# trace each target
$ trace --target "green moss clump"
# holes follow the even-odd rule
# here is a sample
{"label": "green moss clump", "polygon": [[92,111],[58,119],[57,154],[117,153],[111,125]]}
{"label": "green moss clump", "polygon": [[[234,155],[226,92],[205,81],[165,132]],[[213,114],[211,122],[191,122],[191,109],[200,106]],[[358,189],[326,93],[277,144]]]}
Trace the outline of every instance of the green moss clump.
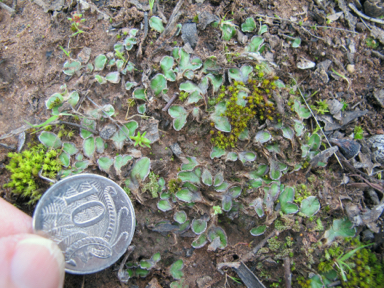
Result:
{"label": "green moss clump", "polygon": [[[278,89],[275,82],[279,78],[275,76],[269,79],[264,79],[264,73],[260,72],[257,76],[251,75],[247,83],[234,81],[232,85],[228,86],[222,86],[219,94],[215,102],[217,103],[225,99],[226,103],[226,112],[221,115],[227,117],[232,127],[231,132],[227,133],[215,130],[211,130],[210,133],[212,136],[211,141],[217,148],[225,149],[230,147],[234,148],[238,140],[238,138],[247,126],[250,120],[256,117],[262,122],[268,119],[271,120],[277,119],[277,121],[281,121],[279,114],[275,112],[275,103],[271,101],[273,90]],[[249,97],[241,96],[241,92],[247,93]],[[212,121],[211,126],[214,127],[215,125]],[[239,104],[243,102],[244,106]]]}
{"label": "green moss clump", "polygon": [[61,152],[61,149],[47,151],[46,147],[41,144],[31,148],[30,150],[26,150],[20,153],[7,153],[10,160],[9,164],[5,168],[12,173],[10,177],[11,181],[3,186],[6,188],[11,188],[12,193],[19,195],[24,198],[30,198],[28,204],[34,204],[41,198],[41,191],[39,191],[37,182],[39,171],[42,170],[42,175],[51,178],[55,178],[57,174],[62,168],[62,164],[58,157]]}
{"label": "green moss clump", "polygon": [[[345,283],[343,280],[341,286],[349,288],[356,287],[366,288],[371,287],[384,287],[384,265],[379,261],[374,253],[367,247],[357,250],[353,255],[353,256],[346,260],[346,264],[352,269],[345,269],[347,281]],[[336,263],[338,258],[346,253],[363,245],[358,238],[351,239],[350,238],[345,241],[349,249],[344,249],[339,246],[333,246],[326,250],[324,257],[318,265],[318,270],[321,272],[327,272],[335,269],[342,279],[341,271],[337,267]]]}
{"label": "green moss clump", "polygon": [[160,185],[158,184],[158,180],[159,176],[152,172],[150,172],[149,175],[149,182],[143,185],[143,192],[149,191],[151,194],[153,199],[158,197],[158,193],[160,190]]}
{"label": "green moss clump", "polygon": [[168,188],[169,192],[173,194],[180,190],[181,188],[182,183],[181,179],[177,178],[178,179],[171,179],[168,183]]}
{"label": "green moss clump", "polygon": [[273,237],[267,240],[269,248],[272,251],[279,251],[281,246],[283,245],[283,242],[276,239],[276,235],[275,237]]}
{"label": "green moss clump", "polygon": [[310,192],[305,184],[299,184],[301,185],[297,185],[295,190],[296,190],[294,202],[300,204],[302,201],[303,200],[310,196],[311,196],[311,192]]}

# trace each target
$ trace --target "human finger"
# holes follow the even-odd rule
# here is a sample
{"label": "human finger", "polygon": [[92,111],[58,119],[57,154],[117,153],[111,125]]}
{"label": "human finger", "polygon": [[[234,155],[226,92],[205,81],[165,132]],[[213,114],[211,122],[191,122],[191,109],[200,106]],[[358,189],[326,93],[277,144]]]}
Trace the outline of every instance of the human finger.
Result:
{"label": "human finger", "polygon": [[0,220],[1,226],[0,233],[0,237],[3,237],[23,233],[33,233],[32,222],[31,217],[26,214],[12,205],[0,197]]}
{"label": "human finger", "polygon": [[0,287],[15,288],[59,288],[63,287],[65,272],[65,265],[63,253],[57,245],[52,241],[37,235],[27,234],[18,234],[0,238]]}

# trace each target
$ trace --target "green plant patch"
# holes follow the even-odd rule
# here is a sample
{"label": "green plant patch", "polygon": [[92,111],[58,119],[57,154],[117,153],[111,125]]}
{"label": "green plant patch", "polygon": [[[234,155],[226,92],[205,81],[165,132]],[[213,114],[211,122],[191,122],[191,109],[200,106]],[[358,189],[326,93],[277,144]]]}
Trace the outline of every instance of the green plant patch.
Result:
{"label": "green plant patch", "polygon": [[6,169],[11,173],[10,180],[12,180],[3,186],[7,188],[10,188],[12,193],[19,195],[23,198],[28,199],[28,205],[34,204],[39,200],[42,195],[43,190],[40,190],[39,181],[39,177],[38,175],[40,171],[43,176],[53,179],[55,179],[58,172],[62,171],[62,163],[59,158],[60,153],[60,149],[53,149],[49,150],[41,144],[33,147],[20,153],[7,153],[10,160],[8,165],[6,165]]}

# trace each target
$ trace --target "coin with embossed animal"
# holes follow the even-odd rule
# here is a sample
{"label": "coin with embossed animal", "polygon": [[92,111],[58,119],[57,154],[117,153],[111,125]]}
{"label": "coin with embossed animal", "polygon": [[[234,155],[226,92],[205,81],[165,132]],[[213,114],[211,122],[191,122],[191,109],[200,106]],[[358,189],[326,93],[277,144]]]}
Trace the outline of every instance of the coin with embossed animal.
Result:
{"label": "coin with embossed animal", "polygon": [[46,236],[56,242],[64,254],[66,263],[66,272],[74,274],[87,274],[100,271],[115,263],[126,251],[132,239],[135,228],[135,213],[131,202],[125,191],[114,182],[102,176],[91,174],[80,174],[65,178],[55,184],[46,191],[38,203],[33,216],[33,225],[35,233]]}

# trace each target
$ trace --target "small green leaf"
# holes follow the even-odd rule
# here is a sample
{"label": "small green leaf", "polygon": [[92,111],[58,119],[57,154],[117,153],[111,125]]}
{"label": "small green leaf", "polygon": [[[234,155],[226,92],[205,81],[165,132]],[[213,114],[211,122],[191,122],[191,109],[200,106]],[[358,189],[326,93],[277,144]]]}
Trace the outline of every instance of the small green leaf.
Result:
{"label": "small green leaf", "polygon": [[245,128],[240,134],[238,137],[239,140],[241,141],[245,141],[250,139],[249,134],[249,129],[247,128]]}
{"label": "small green leaf", "polygon": [[227,107],[225,101],[220,101],[215,107],[215,112],[210,115],[212,116],[210,116],[212,120],[215,124],[215,128],[223,132],[231,132],[231,125],[227,117],[223,116],[220,115],[223,115],[226,111]]}
{"label": "small green leaf", "polygon": [[227,193],[232,199],[235,199],[241,195],[242,189],[240,186],[234,186],[230,188]]}
{"label": "small green leaf", "polygon": [[95,141],[94,137],[90,137],[86,139],[85,139],[83,143],[83,149],[84,155],[91,159],[92,159],[95,151]]}
{"label": "small green leaf", "polygon": [[281,209],[284,214],[289,214],[296,213],[298,210],[298,208],[296,204],[292,203],[294,198],[295,191],[294,188],[287,186],[281,193],[279,197],[279,200],[281,205]]}
{"label": "small green leaf", "polygon": [[164,30],[163,22],[162,21],[159,17],[153,16],[152,16],[149,21],[149,24],[151,28],[160,33],[162,33]]}
{"label": "small green leaf", "polygon": [[314,196],[310,196],[305,199],[303,199],[301,203],[301,207],[300,212],[301,212],[307,216],[310,217],[316,214],[320,209],[320,204],[318,199]]}
{"label": "small green leaf", "polygon": [[77,71],[79,71],[81,67],[81,63],[79,61],[75,61],[69,62],[71,61],[66,61],[64,64],[63,69],[64,67],[63,73],[70,76],[74,75]]}
{"label": "small green leaf", "polygon": [[98,55],[95,59],[95,69],[93,70],[98,71],[102,71],[104,69],[107,59],[107,57],[105,55],[102,54]]}
{"label": "small green leaf", "polygon": [[114,167],[118,175],[120,175],[121,171],[121,168],[128,164],[129,161],[133,159],[133,157],[129,155],[119,155],[114,158]]}
{"label": "small green leaf", "polygon": [[173,278],[177,280],[181,279],[184,275],[184,273],[182,271],[184,264],[183,266],[183,261],[180,259],[178,260],[172,264],[170,268],[170,272]]}
{"label": "small green leaf", "polygon": [[150,85],[150,86],[156,97],[163,93],[166,93],[167,89],[167,81],[163,74],[158,74],[151,80]]}
{"label": "small green leaf", "polygon": [[223,172],[220,172],[216,174],[214,178],[214,184],[212,185],[217,186],[218,186],[222,184],[224,181],[224,176]]}
{"label": "small green leaf", "polygon": [[120,82],[120,73],[118,72],[111,72],[107,74],[105,78],[108,81],[114,84],[116,84]]}
{"label": "small green leaf", "polygon": [[78,103],[79,99],[79,95],[77,91],[74,91],[70,93],[68,97],[68,102],[73,108]]}
{"label": "small green leaf", "polygon": [[242,25],[241,23],[241,30],[244,32],[253,32],[256,28],[256,24],[255,20],[251,17],[248,17]]}
{"label": "small green leaf", "polygon": [[109,173],[109,170],[113,163],[114,162],[113,159],[112,159],[108,157],[102,157],[98,159],[97,162],[100,170],[105,172],[108,173]]}
{"label": "small green leaf", "polygon": [[243,164],[246,162],[253,162],[256,158],[256,154],[253,152],[240,152],[238,153],[239,159]]}
{"label": "small green leaf", "polygon": [[178,178],[180,178],[183,182],[187,182],[199,184],[200,182],[200,180],[198,176],[192,171],[185,171],[178,173]]}
{"label": "small green leaf", "polygon": [[192,93],[197,91],[197,92],[201,93],[201,90],[197,85],[190,81],[187,81],[180,84],[179,89],[180,91],[184,91],[188,93]]}
{"label": "small green leaf", "polygon": [[238,158],[237,153],[233,152],[229,152],[226,157],[226,160],[224,161],[237,161]]}
{"label": "small green leaf", "polygon": [[218,227],[212,226],[209,230],[207,234],[209,241],[212,242],[215,238],[219,237],[220,239],[220,244],[219,248],[224,250],[227,245],[227,236],[224,230],[220,227]]}
{"label": "small green leaf", "polygon": [[201,219],[193,219],[192,223],[191,228],[194,233],[198,235],[202,234],[206,230],[207,226],[207,222]]}
{"label": "small green leaf", "polygon": [[73,155],[77,153],[78,151],[78,150],[75,145],[74,143],[70,142],[63,142],[62,148],[63,146],[63,151],[67,153],[69,155]]}
{"label": "small green leaf", "polygon": [[298,100],[294,100],[294,109],[298,115],[301,119],[307,119],[311,116],[311,112],[307,109],[307,107],[301,104]]}
{"label": "small green leaf", "polygon": [[313,133],[308,141],[308,144],[310,148],[310,150],[314,151],[319,149],[321,144],[321,139],[319,135],[315,133],[314,134]]}
{"label": "small green leaf", "polygon": [[79,161],[75,163],[75,167],[79,169],[81,170],[79,171],[82,171],[87,168],[90,163],[90,161],[86,160],[82,161]]}
{"label": "small green leaf", "polygon": [[185,202],[190,203],[193,201],[193,192],[192,192],[187,189],[181,189],[175,194],[176,198],[180,200]]}
{"label": "small green leaf", "polygon": [[174,220],[180,224],[181,224],[185,223],[187,219],[187,215],[185,211],[182,210],[180,211],[175,212],[174,216]]}
{"label": "small green leaf", "polygon": [[59,155],[59,159],[62,163],[64,167],[68,167],[70,163],[70,157],[67,153],[63,152]]}
{"label": "small green leaf", "polygon": [[202,174],[202,181],[205,185],[210,186],[212,185],[212,175],[209,170],[205,169],[204,170]]}
{"label": "small green leaf", "polygon": [[146,90],[143,88],[136,88],[133,92],[133,98],[142,100],[146,101]]}
{"label": "small green leaf", "polygon": [[[81,124],[86,127],[90,129],[96,130],[96,121],[88,119],[89,118],[83,118]],[[88,131],[84,129],[80,129],[80,135],[84,140],[94,134],[91,133],[93,132]]]}
{"label": "small green leaf", "polygon": [[356,232],[356,228],[354,228],[352,223],[347,217],[343,219],[337,219],[333,220],[333,224],[332,227],[325,232],[324,237],[325,238],[327,239],[327,243],[328,245],[333,242],[336,237],[354,237]]}
{"label": "small green leaf", "polygon": [[259,236],[263,235],[266,229],[266,225],[261,225],[263,226],[259,226],[254,228],[250,230],[251,235],[254,236]]}
{"label": "small green leaf", "polygon": [[[196,103],[200,100],[203,99],[199,92],[197,91],[195,91],[191,93],[188,97],[188,99],[186,103],[188,106],[188,104],[192,104]],[[194,109],[198,109],[196,106]]]}
{"label": "small green leaf", "polygon": [[106,78],[99,75],[95,75],[95,78],[99,84],[106,84],[107,82]]}
{"label": "small green leaf", "polygon": [[228,41],[231,40],[232,37],[235,36],[236,32],[236,29],[232,23],[232,25],[228,24],[222,24],[220,27],[220,28],[222,31],[222,38],[224,41]]}
{"label": "small green leaf", "polygon": [[267,32],[268,30],[268,26],[266,25],[261,25],[258,32],[258,35],[261,35]]}
{"label": "small green leaf", "polygon": [[162,212],[166,212],[170,210],[172,210],[172,206],[170,202],[167,200],[160,200],[157,204],[158,209],[162,211]]}
{"label": "small green leaf", "polygon": [[47,109],[51,109],[55,107],[60,106],[64,100],[62,94],[58,93],[54,93],[56,94],[51,95],[46,102],[46,107]]}
{"label": "small green leaf", "polygon": [[247,52],[255,52],[253,53],[259,52],[260,49],[262,44],[264,43],[264,39],[262,37],[258,36],[253,36],[248,46],[245,48]]}
{"label": "small green leaf", "polygon": [[228,189],[229,185],[229,183],[228,182],[224,182],[218,186],[217,185],[214,189],[218,192],[224,192]]}
{"label": "small green leaf", "polygon": [[304,124],[300,121],[295,119],[293,119],[295,123],[294,124],[294,129],[296,133],[296,136],[300,137],[301,136],[302,136],[305,129],[305,128]]}
{"label": "small green leaf", "polygon": [[229,212],[232,208],[232,199],[231,197],[227,195],[223,195],[222,200],[222,210],[226,212]]}
{"label": "small green leaf", "polygon": [[292,47],[295,48],[301,47],[300,46],[301,42],[301,38],[300,37],[296,37],[292,43]]}
{"label": "small green leaf", "polygon": [[127,81],[125,85],[125,89],[128,91],[135,86],[137,86],[137,83],[135,82],[131,82]]}
{"label": "small green leaf", "polygon": [[137,106],[137,110],[139,114],[145,114],[146,110],[146,105],[145,103]]}
{"label": "small green leaf", "polygon": [[281,150],[278,144],[279,143],[273,143],[275,144],[267,145],[266,148],[269,152],[280,153]]}
{"label": "small green leaf", "polygon": [[219,90],[223,83],[224,79],[222,74],[217,75],[209,74],[207,76],[211,83],[213,88],[213,91],[216,92]]}
{"label": "small green leaf", "polygon": [[225,150],[222,149],[217,147],[213,147],[212,151],[210,155],[211,159],[218,158],[222,157],[221,156],[225,155]]}
{"label": "small green leaf", "polygon": [[185,125],[187,122],[187,118],[188,114],[185,109],[181,106],[177,105],[172,105],[168,110],[168,112],[172,118],[174,118],[173,122],[173,126],[176,131],[180,131]]}
{"label": "small green leaf", "polygon": [[287,139],[292,140],[294,136],[294,133],[290,127],[282,127],[283,137]]}
{"label": "small green leaf", "polygon": [[96,148],[97,153],[103,153],[105,148],[105,145],[103,139],[99,136],[95,138],[95,142]]}
{"label": "small green leaf", "polygon": [[186,157],[186,159],[187,159],[189,163],[187,164],[182,164],[181,170],[187,171],[191,171],[192,170],[199,164],[196,159],[196,157]]}
{"label": "small green leaf", "polygon": [[44,131],[42,131],[38,138],[40,142],[46,146],[46,147],[56,149],[60,148],[62,145],[62,143],[59,137],[55,134],[51,132]]}
{"label": "small green leaf", "polygon": [[155,253],[151,258],[151,260],[155,262],[156,263],[160,261],[161,260],[161,256],[159,252]]}
{"label": "small green leaf", "polygon": [[134,165],[131,172],[131,177],[133,181],[137,180],[138,179],[142,182],[145,180],[149,173],[150,169],[150,159],[146,157],[143,157],[139,159]]}
{"label": "small green leaf", "polygon": [[194,249],[198,249],[203,247],[208,242],[207,235],[205,234],[201,234],[199,237],[192,242],[192,246]]}

